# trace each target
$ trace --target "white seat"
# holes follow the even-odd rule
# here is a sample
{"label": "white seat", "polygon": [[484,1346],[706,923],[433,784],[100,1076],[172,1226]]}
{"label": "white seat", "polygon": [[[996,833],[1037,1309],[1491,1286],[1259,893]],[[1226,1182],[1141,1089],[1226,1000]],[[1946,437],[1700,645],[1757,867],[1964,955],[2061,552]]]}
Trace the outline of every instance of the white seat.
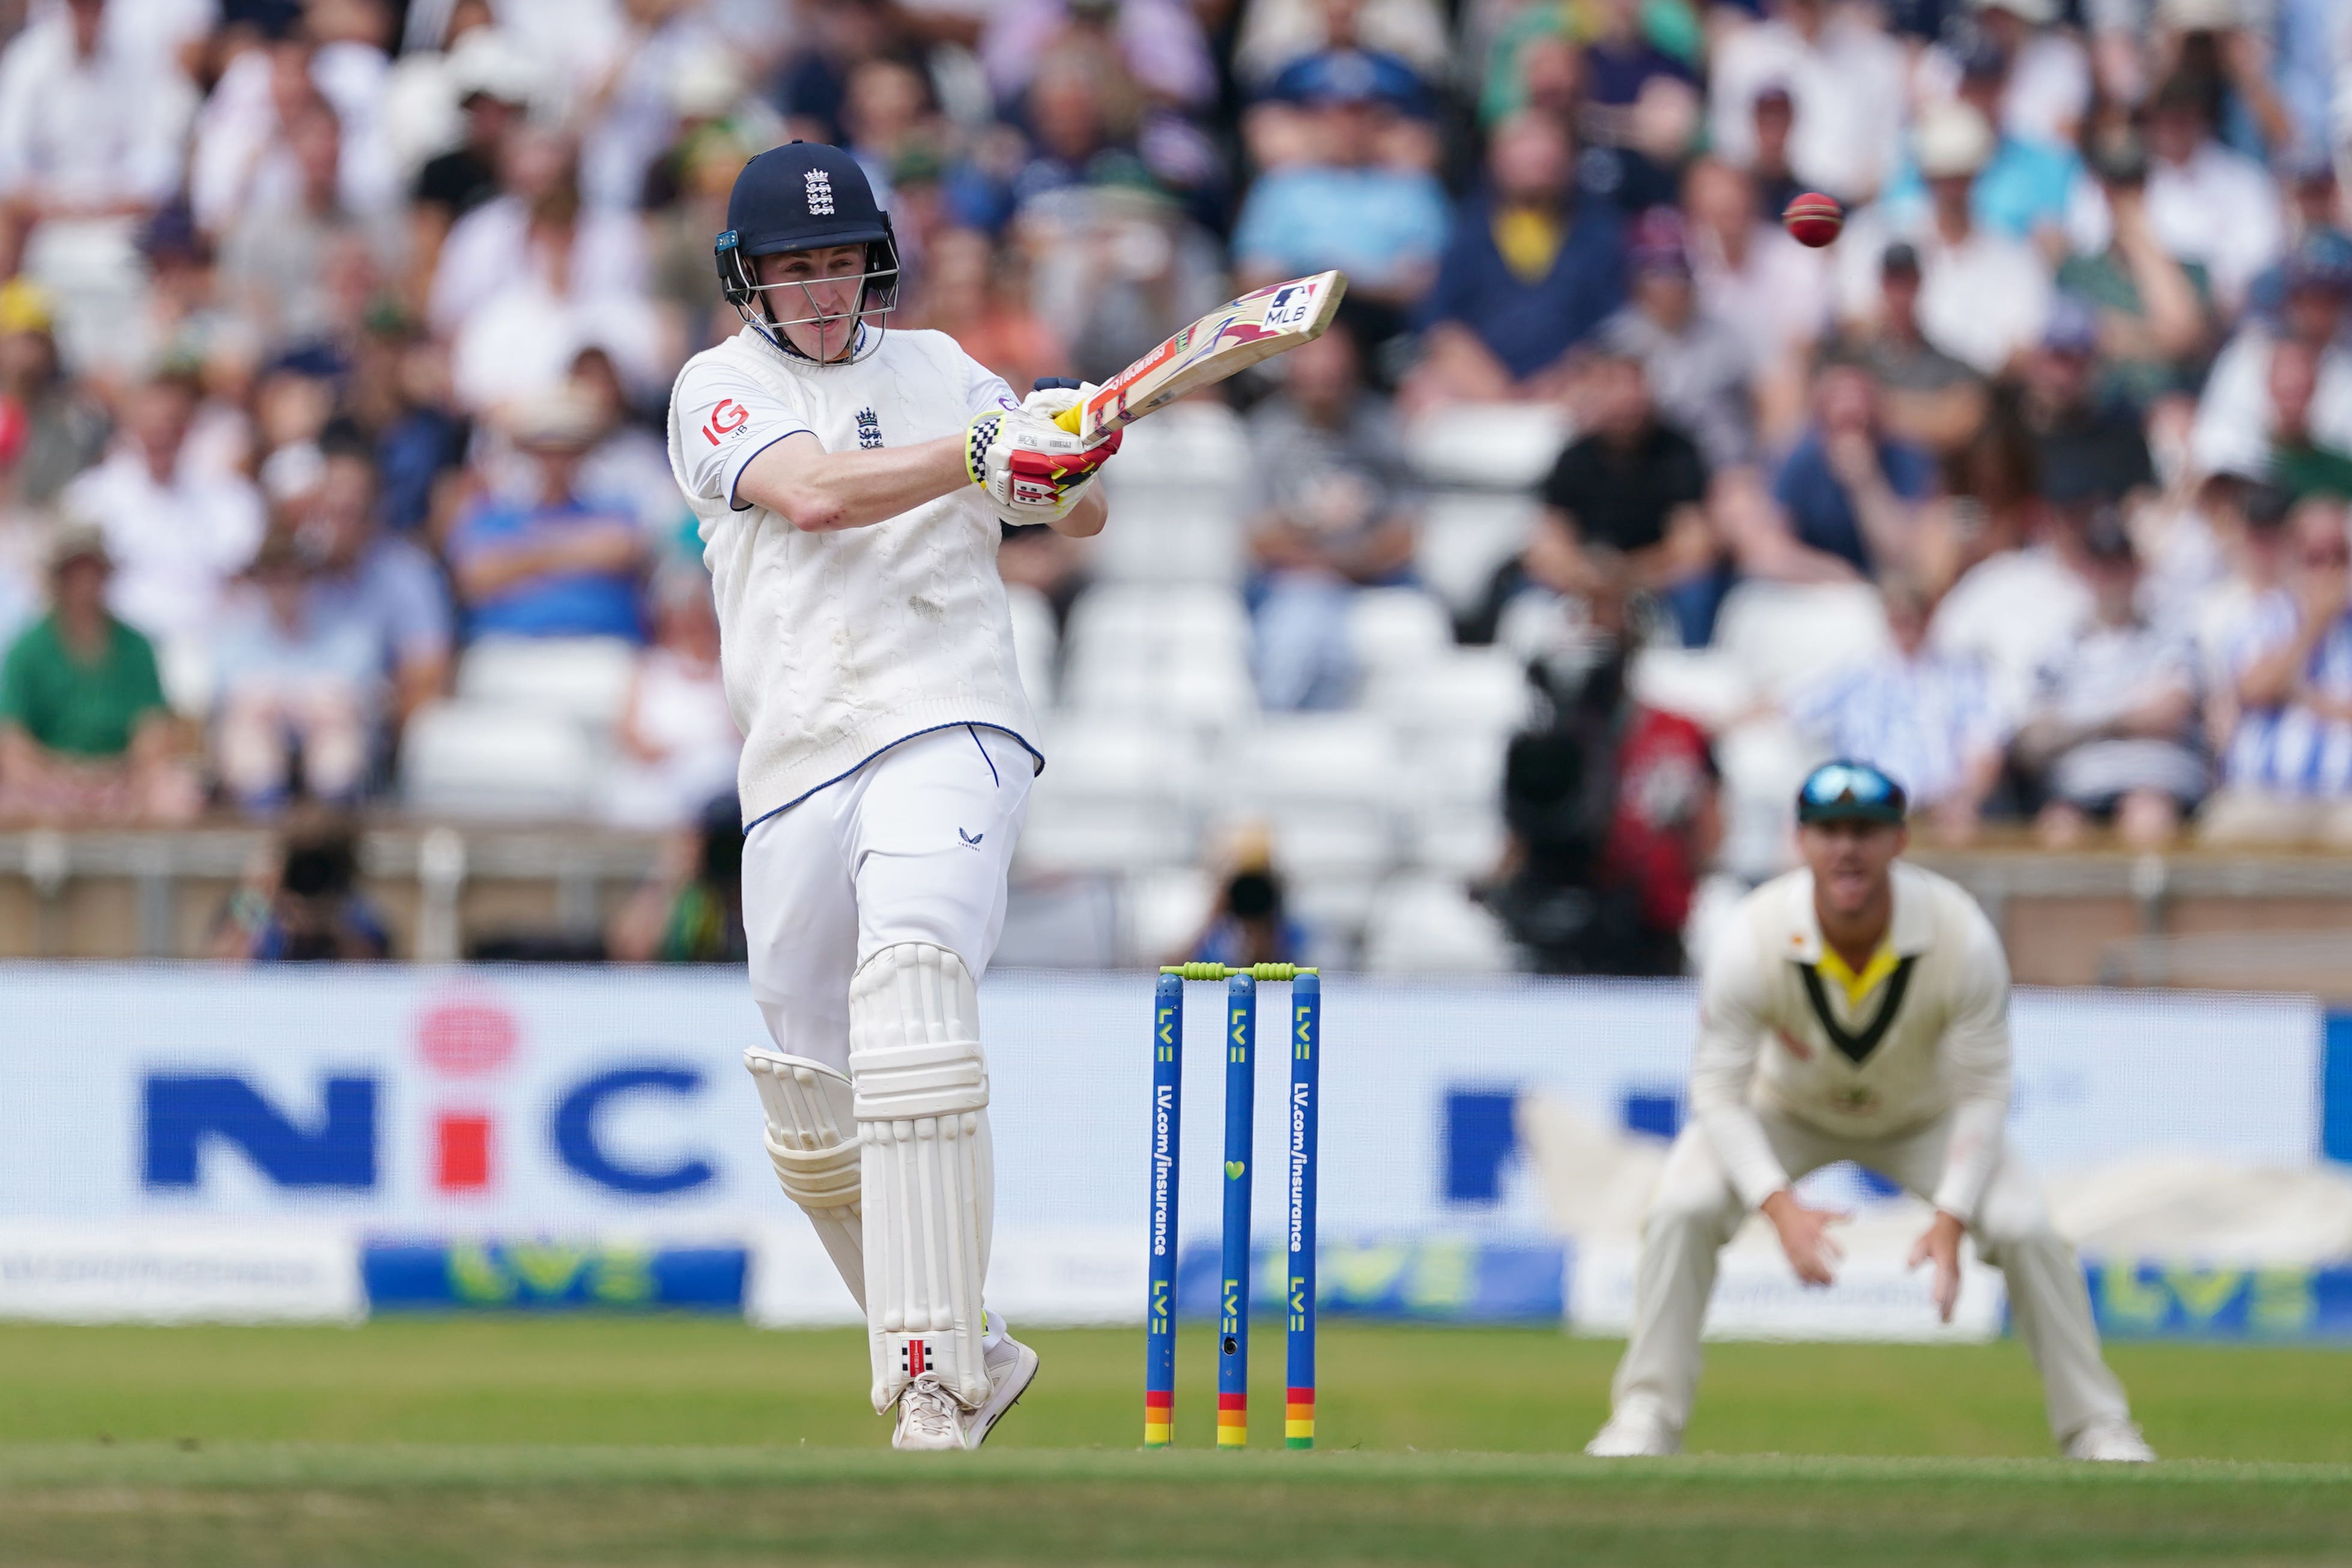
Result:
{"label": "white seat", "polygon": [[1059,797],[1065,794],[1168,801],[1186,801],[1196,792],[1203,760],[1184,733],[1140,714],[1133,718],[1067,716],[1048,732],[1043,747],[1048,762],[1038,787]]}
{"label": "white seat", "polygon": [[1246,529],[1239,498],[1218,486],[1129,486],[1110,496],[1108,522],[1088,546],[1087,562],[1093,576],[1105,584],[1164,586],[1175,582],[1230,587],[1242,580]]}
{"label": "white seat", "polygon": [[1874,658],[1891,646],[1878,592],[1864,583],[1795,585],[1751,580],[1736,587],[1725,599],[1716,626],[1716,643],[1735,668],[1747,674],[1759,695],[1782,699],[1834,672]]}
{"label": "white seat", "polygon": [[1238,476],[1247,472],[1248,439],[1239,417],[1223,403],[1213,400],[1179,402],[1127,429],[1119,454],[1105,467],[1103,483],[1114,492],[1130,486],[1157,484],[1181,486],[1206,476]]}
{"label": "white seat", "polygon": [[1187,866],[1130,874],[1123,880],[1124,950],[1126,961],[1140,967],[1151,967],[1182,955],[1181,950],[1199,934],[1206,923],[1218,890],[1212,875],[1198,866]]}
{"label": "white seat", "polygon": [[1424,505],[1416,536],[1415,564],[1416,574],[1458,612],[1473,608],[1483,599],[1496,569],[1522,549],[1539,515],[1539,505],[1530,495],[1465,491],[1435,494]]}
{"label": "white seat", "polygon": [[1752,883],[1760,882],[1789,869],[1794,859],[1793,822],[1795,792],[1820,754],[1785,719],[1772,716],[1754,718],[1717,733],[1714,745],[1722,777],[1723,841],[1717,853],[1717,868]]}
{"label": "white seat", "polygon": [[1016,853],[1016,864],[1023,874],[1080,872],[1125,873],[1145,868],[1180,866],[1196,859],[1197,833],[1191,819],[1149,800],[1087,796],[1057,799],[1045,783],[1053,772],[1050,765],[1039,783]]}
{"label": "white seat", "polygon": [[1438,656],[1383,673],[1368,686],[1367,704],[1402,729],[1422,737],[1445,733],[1507,734],[1527,723],[1534,695],[1523,665],[1508,653],[1494,648],[1457,648]]}
{"label": "white seat", "polygon": [[599,731],[608,730],[617,722],[630,685],[636,654],[630,643],[614,637],[542,638],[496,635],[480,638],[466,650],[458,664],[455,684],[456,696],[467,701],[531,708],[562,716]]}
{"label": "white seat", "polygon": [[1515,967],[1515,953],[1497,919],[1473,901],[1458,883],[1437,877],[1400,878],[1382,888],[1376,899],[1364,945],[1364,967],[1372,973],[1499,973]]}
{"label": "white seat", "polygon": [[1072,610],[1068,632],[1074,653],[1090,655],[1132,649],[1158,650],[1172,645],[1195,645],[1213,641],[1246,644],[1250,632],[1249,616],[1238,595],[1229,589],[1199,583],[1122,583],[1098,585],[1083,595]]}
{"label": "white seat", "polygon": [[1306,802],[1370,802],[1388,805],[1397,795],[1402,767],[1394,733],[1377,714],[1353,713],[1267,716],[1253,727],[1232,736],[1218,762],[1217,791],[1223,799],[1250,803]]}
{"label": "white seat", "polygon": [[1492,801],[1478,806],[1426,808],[1413,814],[1407,826],[1405,857],[1410,865],[1432,874],[1465,881],[1484,878],[1493,873],[1500,863],[1507,841],[1507,829],[1498,810]]}
{"label": "white seat", "polygon": [[1555,405],[1540,403],[1454,403],[1438,406],[1413,422],[1404,434],[1408,458],[1422,476],[1436,483],[1499,490],[1528,490],[1549,474],[1572,433],[1566,413]]}
{"label": "white seat", "polygon": [[1325,875],[1291,877],[1286,887],[1286,907],[1318,937],[1352,954],[1361,942],[1380,884],[1377,875]]}
{"label": "white seat", "polygon": [[1057,694],[1056,670],[1059,649],[1059,635],[1052,606],[1041,592],[1025,585],[1014,584],[1006,587],[1017,672],[1033,710],[1042,712],[1055,706]]}
{"label": "white seat", "polygon": [[1145,720],[1175,727],[1188,734],[1213,733],[1249,722],[1256,713],[1256,699],[1245,665],[1227,658],[1207,663],[1184,660],[1163,663],[1074,662],[1065,682],[1066,709],[1076,714]]}
{"label": "white seat", "polygon": [[1454,647],[1453,622],[1443,603],[1424,590],[1414,588],[1379,588],[1361,591],[1351,597],[1348,609],[1348,632],[1350,649],[1359,665],[1367,672],[1402,666],[1444,654]]}
{"label": "white seat", "polygon": [[404,736],[401,772],[404,800],[411,810],[425,814],[471,818],[530,819],[585,816],[589,811],[598,774],[595,751],[581,725],[563,714],[539,707],[460,699],[429,703],[412,718]]}

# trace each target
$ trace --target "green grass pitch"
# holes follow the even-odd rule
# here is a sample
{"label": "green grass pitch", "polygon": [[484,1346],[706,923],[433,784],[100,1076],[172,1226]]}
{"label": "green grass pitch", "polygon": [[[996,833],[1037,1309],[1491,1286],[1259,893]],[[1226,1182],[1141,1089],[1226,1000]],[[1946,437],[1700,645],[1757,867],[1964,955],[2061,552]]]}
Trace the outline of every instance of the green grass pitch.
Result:
{"label": "green grass pitch", "polygon": [[2051,1461],[2036,1383],[2020,1347],[1715,1346],[1685,1461],[1610,1466],[1575,1457],[1601,1416],[1617,1346],[1543,1331],[1325,1327],[1317,1454],[1280,1452],[1280,1332],[1258,1336],[1251,1455],[1212,1452],[1213,1364],[1207,1331],[1189,1325],[1181,1346],[1177,1453],[1140,1453],[1140,1333],[1040,1333],[1041,1380],[982,1456],[915,1458],[887,1453],[885,1425],[865,1409],[865,1343],[856,1333],[761,1333],[719,1320],[414,1320],[350,1329],[0,1329],[0,1564],[255,1568],[937,1563],[1778,1565],[2043,1563],[2352,1563],[2352,1350],[2120,1345],[2112,1356],[2166,1465],[2117,1472]]}

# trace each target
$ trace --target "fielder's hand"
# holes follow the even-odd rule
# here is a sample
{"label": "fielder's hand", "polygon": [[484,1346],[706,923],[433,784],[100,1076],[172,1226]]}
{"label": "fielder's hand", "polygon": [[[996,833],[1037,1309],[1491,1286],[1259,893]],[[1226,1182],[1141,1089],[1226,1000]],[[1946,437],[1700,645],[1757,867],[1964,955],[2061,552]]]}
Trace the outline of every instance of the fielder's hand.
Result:
{"label": "fielder's hand", "polygon": [[1923,1262],[1933,1262],[1932,1298],[1942,1322],[1948,1323],[1952,1319],[1960,1285],[1959,1242],[1965,1228],[1959,1218],[1938,1209],[1927,1230],[1921,1234],[1911,1251],[1906,1267],[1915,1270]]}
{"label": "fielder's hand", "polygon": [[1791,1190],[1784,1188],[1765,1199],[1760,1209],[1775,1227],[1785,1255],[1801,1281],[1808,1286],[1825,1287],[1834,1282],[1835,1266],[1843,1260],[1843,1249],[1828,1232],[1829,1226],[1848,1222],[1852,1216],[1844,1212],[1810,1208],[1799,1201]]}
{"label": "fielder's hand", "polygon": [[[1054,423],[1053,412],[1033,413],[1025,406],[1016,413],[986,413],[972,421],[967,432],[967,473],[1005,512],[1009,521],[1049,523],[1068,516],[1104,462],[1119,449],[1123,433],[1115,431],[1089,444]],[[1057,389],[1031,394],[1031,402],[1059,396],[1065,408],[1078,394]]]}

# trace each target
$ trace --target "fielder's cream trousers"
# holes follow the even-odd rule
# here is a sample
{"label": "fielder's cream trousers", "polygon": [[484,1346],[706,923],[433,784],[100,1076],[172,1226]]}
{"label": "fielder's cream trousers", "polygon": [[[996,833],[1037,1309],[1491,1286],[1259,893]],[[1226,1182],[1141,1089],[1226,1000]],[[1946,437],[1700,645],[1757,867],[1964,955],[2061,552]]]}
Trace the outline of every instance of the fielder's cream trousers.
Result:
{"label": "fielder's cream trousers", "polygon": [[[1678,1433],[1687,1421],[1701,1365],[1701,1330],[1717,1270],[1717,1255],[1747,1214],[1699,1126],[1685,1125],[1670,1151],[1648,1218],[1636,1275],[1633,1327],[1612,1390],[1617,1410],[1646,1404]],[[2103,1361],[2084,1281],[2074,1247],[2053,1229],[2036,1181],[2012,1151],[2003,1151],[1970,1228],[1979,1254],[2005,1273],[2011,1320],[2043,1380],[2051,1427],[2062,1443],[2095,1419],[2128,1417],[2125,1392]],[[1839,1160],[1852,1160],[1924,1197],[1933,1193],[1943,1171],[1949,1126],[1943,1119],[1909,1134],[1878,1140],[1839,1136],[1766,1107],[1758,1112],[1769,1142],[1791,1180]]]}

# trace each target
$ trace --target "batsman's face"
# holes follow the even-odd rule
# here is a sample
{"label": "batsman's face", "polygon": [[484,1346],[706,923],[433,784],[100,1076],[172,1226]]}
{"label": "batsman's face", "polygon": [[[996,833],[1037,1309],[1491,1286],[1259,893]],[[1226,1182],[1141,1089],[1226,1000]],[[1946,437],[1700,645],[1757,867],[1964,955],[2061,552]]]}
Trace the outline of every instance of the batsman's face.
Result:
{"label": "batsman's face", "polygon": [[863,245],[847,245],[810,251],[787,252],[758,258],[755,264],[770,314],[801,351],[821,361],[837,357],[853,346],[867,254]]}
{"label": "batsman's face", "polygon": [[1799,832],[1801,851],[1813,875],[1817,903],[1823,912],[1838,919],[1853,919],[1863,915],[1889,888],[1892,864],[1907,844],[1907,828],[1891,823],[1842,821],[1801,826]]}

